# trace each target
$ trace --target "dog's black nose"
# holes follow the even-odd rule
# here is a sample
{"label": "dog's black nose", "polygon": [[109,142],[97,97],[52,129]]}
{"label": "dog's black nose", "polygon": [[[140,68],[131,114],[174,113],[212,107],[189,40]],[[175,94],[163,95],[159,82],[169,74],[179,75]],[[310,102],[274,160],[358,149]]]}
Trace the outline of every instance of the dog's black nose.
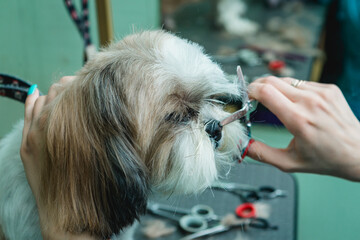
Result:
{"label": "dog's black nose", "polygon": [[205,130],[208,134],[210,138],[212,138],[216,143],[221,140],[222,134],[222,128],[220,124],[220,121],[212,119],[213,120],[208,121],[205,126]]}

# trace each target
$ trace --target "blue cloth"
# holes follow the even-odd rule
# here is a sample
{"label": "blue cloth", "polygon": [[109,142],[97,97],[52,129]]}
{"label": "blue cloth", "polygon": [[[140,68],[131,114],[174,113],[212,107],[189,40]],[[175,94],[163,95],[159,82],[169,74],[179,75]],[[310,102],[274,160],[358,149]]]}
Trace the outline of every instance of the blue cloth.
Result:
{"label": "blue cloth", "polygon": [[340,34],[342,35],[345,50],[344,55],[344,66],[343,71],[337,83],[344,95],[348,103],[352,109],[357,118],[360,119],[360,0],[340,0],[340,7],[338,16],[341,23],[342,29]]}

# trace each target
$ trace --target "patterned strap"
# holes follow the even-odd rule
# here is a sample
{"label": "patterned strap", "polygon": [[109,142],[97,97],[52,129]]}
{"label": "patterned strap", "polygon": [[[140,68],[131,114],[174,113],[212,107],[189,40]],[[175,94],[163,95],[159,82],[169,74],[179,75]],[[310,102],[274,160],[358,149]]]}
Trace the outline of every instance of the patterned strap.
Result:
{"label": "patterned strap", "polygon": [[82,0],[82,9],[81,16],[79,16],[73,3],[71,0],[64,0],[65,5],[78,30],[85,43],[85,47],[91,45],[91,40],[89,32],[89,24],[90,26],[88,15],[89,14],[88,7],[88,0]]}
{"label": "patterned strap", "polygon": [[0,96],[6,97],[25,103],[27,97],[27,93],[29,88],[32,84],[19,78],[10,75],[4,74],[0,74]]}
{"label": "patterned strap", "polygon": [[83,32],[83,36],[85,43],[85,45],[86,47],[90,45],[91,44],[90,33],[90,26],[89,17],[88,4],[88,0],[82,0],[82,14]]}

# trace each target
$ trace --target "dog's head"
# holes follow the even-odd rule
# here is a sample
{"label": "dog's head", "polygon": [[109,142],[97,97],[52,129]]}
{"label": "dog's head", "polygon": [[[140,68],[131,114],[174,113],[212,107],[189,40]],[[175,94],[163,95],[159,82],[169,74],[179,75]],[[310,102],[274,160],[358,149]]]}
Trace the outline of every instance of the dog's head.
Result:
{"label": "dog's head", "polygon": [[59,221],[59,225],[72,232],[86,231],[99,236],[108,236],[119,231],[123,227],[129,225],[145,211],[149,189],[165,193],[191,193],[206,189],[218,176],[218,172],[240,155],[238,148],[239,141],[244,138],[243,127],[235,122],[224,127],[221,134],[206,132],[206,124],[211,120],[220,120],[229,115],[223,109],[223,104],[217,99],[224,97],[239,99],[241,94],[237,85],[227,79],[221,69],[206,56],[200,46],[162,31],[154,31],[131,35],[101,52],[88,62],[78,74],[77,79],[64,89],[49,106],[45,127],[47,160],[43,165],[43,198],[49,210]]}

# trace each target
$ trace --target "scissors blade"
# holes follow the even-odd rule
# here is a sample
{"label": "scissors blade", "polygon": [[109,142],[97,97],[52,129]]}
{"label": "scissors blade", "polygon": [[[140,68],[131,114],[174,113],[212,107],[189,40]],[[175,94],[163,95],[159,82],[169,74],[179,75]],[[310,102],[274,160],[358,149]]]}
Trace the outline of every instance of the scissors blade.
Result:
{"label": "scissors blade", "polygon": [[249,100],[247,92],[244,90],[248,87],[246,87],[246,83],[244,77],[244,75],[243,75],[241,67],[238,64],[236,71],[237,71],[238,83],[240,84],[240,88],[241,88],[243,92],[242,95],[242,100],[244,104],[243,107],[245,106],[245,105],[248,101]]}
{"label": "scissors blade", "polygon": [[264,195],[263,198],[266,199],[271,199],[276,198],[285,197],[287,196],[287,192],[283,190],[277,189],[274,190],[274,191]]}
{"label": "scissors blade", "polygon": [[220,122],[220,126],[224,126],[232,122],[240,119],[248,114],[249,114],[255,110],[257,106],[258,102],[255,100],[251,100],[246,103],[245,103],[244,107],[237,111],[233,113],[229,116],[224,119]]}
{"label": "scissors blade", "polygon": [[217,226],[200,231],[199,232],[188,235],[183,238],[179,239],[182,240],[190,240],[198,238],[209,235],[213,235],[214,234],[223,232],[227,231],[231,229],[231,227],[223,225],[219,225]]}
{"label": "scissors blade", "polygon": [[257,191],[257,188],[254,186],[232,182],[222,182],[218,181],[220,182],[216,182],[211,185],[211,188],[213,188],[226,191],[242,190],[245,191]]}
{"label": "scissors blade", "polygon": [[229,116],[224,119],[220,122],[220,126],[224,126],[241,118],[245,116],[248,110],[247,107],[247,105],[244,106],[244,107],[237,111],[233,113]]}
{"label": "scissors blade", "polygon": [[162,211],[155,205],[148,204],[147,207],[147,211],[152,214],[155,215],[165,218],[170,219],[168,220],[178,221],[179,219],[179,217],[175,215],[168,212]]}

